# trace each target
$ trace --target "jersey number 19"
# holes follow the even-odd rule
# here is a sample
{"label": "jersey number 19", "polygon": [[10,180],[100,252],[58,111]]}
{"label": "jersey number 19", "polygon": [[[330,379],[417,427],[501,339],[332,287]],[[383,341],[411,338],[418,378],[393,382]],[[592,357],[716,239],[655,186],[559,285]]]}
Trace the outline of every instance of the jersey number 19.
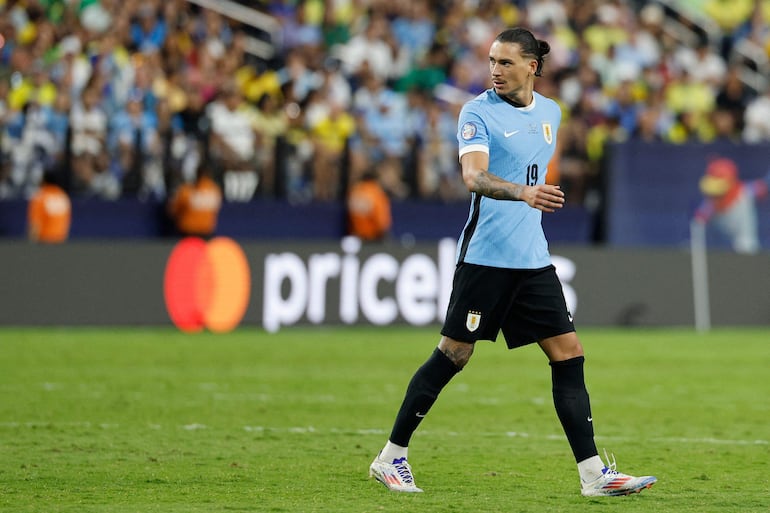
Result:
{"label": "jersey number 19", "polygon": [[526,181],[526,185],[532,186],[537,184],[538,176],[538,164],[532,164],[527,166]]}

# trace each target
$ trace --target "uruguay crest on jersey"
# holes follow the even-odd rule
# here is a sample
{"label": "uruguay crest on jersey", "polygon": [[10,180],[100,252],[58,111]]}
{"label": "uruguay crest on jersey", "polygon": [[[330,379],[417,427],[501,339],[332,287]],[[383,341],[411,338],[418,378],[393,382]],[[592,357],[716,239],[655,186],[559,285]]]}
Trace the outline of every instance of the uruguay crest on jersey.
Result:
{"label": "uruguay crest on jersey", "polygon": [[552,128],[550,123],[544,123],[542,124],[543,130],[543,135],[545,140],[549,145],[552,144],[553,138]]}

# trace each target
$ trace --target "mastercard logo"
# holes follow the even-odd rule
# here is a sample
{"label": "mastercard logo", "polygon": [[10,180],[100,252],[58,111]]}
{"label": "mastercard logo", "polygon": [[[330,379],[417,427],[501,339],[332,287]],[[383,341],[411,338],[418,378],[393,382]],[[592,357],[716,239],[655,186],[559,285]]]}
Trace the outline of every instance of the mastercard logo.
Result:
{"label": "mastercard logo", "polygon": [[198,237],[189,237],[182,240],[175,246],[170,255],[165,269],[163,289],[166,308],[171,320],[176,327],[185,332],[198,332],[206,329],[218,333],[228,332],[236,328],[244,317],[249,302],[251,278],[249,265],[242,249],[232,238],[218,237],[207,242]]}

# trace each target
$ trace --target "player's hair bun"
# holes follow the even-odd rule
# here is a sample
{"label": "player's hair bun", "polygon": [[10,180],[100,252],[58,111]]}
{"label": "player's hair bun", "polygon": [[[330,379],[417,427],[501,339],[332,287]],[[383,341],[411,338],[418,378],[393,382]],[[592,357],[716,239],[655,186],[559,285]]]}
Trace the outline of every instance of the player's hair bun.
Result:
{"label": "player's hair bun", "polygon": [[542,57],[549,53],[550,51],[550,47],[549,43],[543,40],[537,40],[539,52],[539,56]]}

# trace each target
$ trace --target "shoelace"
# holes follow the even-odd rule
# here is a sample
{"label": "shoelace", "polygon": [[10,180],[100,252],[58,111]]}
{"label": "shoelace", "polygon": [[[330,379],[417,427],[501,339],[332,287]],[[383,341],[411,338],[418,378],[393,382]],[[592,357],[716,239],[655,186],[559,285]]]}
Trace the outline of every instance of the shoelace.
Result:
{"label": "shoelace", "polygon": [[614,454],[611,454],[611,460],[605,448],[604,453],[606,463],[605,466],[605,470],[604,474],[617,475],[618,473],[616,470],[616,462]]}
{"label": "shoelace", "polygon": [[400,458],[393,461],[393,464],[400,476],[402,481],[407,484],[411,484],[413,482],[413,478],[410,470],[405,458]]}

